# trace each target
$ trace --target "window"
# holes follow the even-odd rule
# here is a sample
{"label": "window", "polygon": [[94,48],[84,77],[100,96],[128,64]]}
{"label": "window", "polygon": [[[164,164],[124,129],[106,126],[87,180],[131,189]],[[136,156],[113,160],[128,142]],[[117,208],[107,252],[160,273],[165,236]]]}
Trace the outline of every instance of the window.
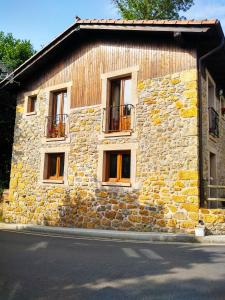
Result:
{"label": "window", "polygon": [[209,75],[208,76],[207,80],[208,84],[207,90],[208,100],[208,108],[209,128],[209,132],[212,136],[217,137],[219,137],[219,115],[218,113],[220,109],[220,102],[216,97],[216,89],[215,84]]}
{"label": "window", "polygon": [[27,113],[35,113],[36,111],[37,96],[35,95],[31,96],[29,96],[27,102]]}
{"label": "window", "polygon": [[63,180],[64,174],[64,164],[65,154],[63,153],[49,153],[47,154],[46,155],[45,170],[46,178],[44,179],[53,180]]}
{"label": "window", "polygon": [[129,151],[106,151],[105,154],[105,181],[108,182],[130,182],[131,164],[131,152]]}
{"label": "window", "polygon": [[138,80],[138,76],[139,66],[137,65],[135,66],[131,66],[127,68],[112,71],[108,73],[101,74],[102,84],[102,95],[101,99],[102,105],[102,132],[104,136],[110,138],[116,136],[127,136],[132,134],[135,130],[135,108],[138,102],[137,88]]}
{"label": "window", "polygon": [[119,78],[109,80],[109,89],[110,87],[109,96],[107,113],[108,115],[108,132],[126,131],[131,129],[131,110],[133,106],[132,103],[132,93],[131,82],[132,84],[131,76],[127,76],[129,77]]}
{"label": "window", "polygon": [[47,118],[47,137],[50,138],[58,138],[65,137],[66,135],[66,122],[68,115],[67,116],[68,110],[68,106],[67,91],[65,90],[60,90],[62,91],[53,92],[52,94],[52,98],[50,104],[49,111],[49,115]]}

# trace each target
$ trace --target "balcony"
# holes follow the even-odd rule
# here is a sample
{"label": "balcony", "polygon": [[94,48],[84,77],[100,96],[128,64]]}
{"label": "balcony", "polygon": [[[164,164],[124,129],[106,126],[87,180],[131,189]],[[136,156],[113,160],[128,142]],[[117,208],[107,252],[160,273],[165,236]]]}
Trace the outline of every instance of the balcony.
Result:
{"label": "balcony", "polygon": [[103,132],[110,133],[120,132],[127,131],[131,131],[133,128],[134,110],[134,106],[131,104],[127,104],[125,105],[113,106],[109,106],[103,109]]}
{"label": "balcony", "polygon": [[67,129],[68,115],[66,114],[57,114],[59,115],[51,116],[47,116],[46,119],[46,127],[45,125],[46,131],[45,136],[50,139],[53,138],[64,138],[66,137]]}
{"label": "balcony", "polygon": [[214,108],[210,107],[209,108],[209,133],[214,136],[217,137],[219,137],[219,116],[217,112],[216,112]]}

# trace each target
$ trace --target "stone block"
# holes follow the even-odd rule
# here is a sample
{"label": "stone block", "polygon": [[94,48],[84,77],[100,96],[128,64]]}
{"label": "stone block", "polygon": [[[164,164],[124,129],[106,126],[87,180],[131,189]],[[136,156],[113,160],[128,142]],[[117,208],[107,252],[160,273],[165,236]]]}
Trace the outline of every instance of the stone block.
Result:
{"label": "stone block", "polygon": [[195,170],[180,170],[178,173],[178,179],[183,180],[197,180],[198,178],[198,172]]}
{"label": "stone block", "polygon": [[180,111],[180,116],[183,118],[189,118],[196,117],[197,115],[197,107],[193,106],[189,108],[182,108]]}
{"label": "stone block", "polygon": [[105,216],[107,219],[111,219],[111,220],[115,218],[116,214],[116,211],[105,211]]}
{"label": "stone block", "polygon": [[181,228],[194,229],[197,224],[197,222],[193,221],[184,221],[180,223],[180,226]]}
{"label": "stone block", "polygon": [[128,215],[128,219],[131,223],[132,222],[140,223],[142,219],[141,216],[135,215],[130,215],[129,217]]}
{"label": "stone block", "polygon": [[187,199],[187,197],[183,195],[173,195],[172,198],[173,201],[180,203],[184,203]]}
{"label": "stone block", "polygon": [[167,222],[167,226],[170,227],[174,228],[175,226],[176,228],[177,221],[174,219],[169,219]]}
{"label": "stone block", "polygon": [[198,188],[194,187],[188,187],[190,188],[185,188],[182,190],[182,194],[184,195],[193,196],[198,196],[199,193]]}
{"label": "stone block", "polygon": [[187,203],[183,203],[181,206],[181,208],[185,209],[187,212],[198,212],[199,208],[197,204]]}

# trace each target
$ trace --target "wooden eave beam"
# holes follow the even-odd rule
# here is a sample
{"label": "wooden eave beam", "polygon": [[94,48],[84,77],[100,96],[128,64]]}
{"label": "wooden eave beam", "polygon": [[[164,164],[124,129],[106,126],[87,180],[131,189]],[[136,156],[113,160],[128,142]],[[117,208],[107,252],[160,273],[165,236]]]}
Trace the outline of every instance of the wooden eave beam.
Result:
{"label": "wooden eave beam", "polygon": [[80,29],[93,30],[108,30],[131,31],[135,31],[162,32],[179,32],[198,33],[205,33],[210,30],[211,27],[198,27],[190,26],[186,27],[178,26],[142,26],[114,25],[79,25]]}

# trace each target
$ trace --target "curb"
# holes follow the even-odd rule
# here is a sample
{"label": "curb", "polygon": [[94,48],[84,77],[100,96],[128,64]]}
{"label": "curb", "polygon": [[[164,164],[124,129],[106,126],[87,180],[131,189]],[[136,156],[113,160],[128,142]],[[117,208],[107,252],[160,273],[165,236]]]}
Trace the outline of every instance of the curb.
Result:
{"label": "curb", "polygon": [[106,230],[96,229],[86,229],[76,228],[60,227],[46,226],[27,224],[14,224],[0,223],[0,230],[25,231],[37,232],[42,233],[49,233],[79,236],[102,238],[115,239],[139,241],[147,241],[151,242],[155,241],[166,242],[173,242],[192,243],[196,241],[194,235],[186,234],[161,233],[151,232],[145,232],[123,231]]}

